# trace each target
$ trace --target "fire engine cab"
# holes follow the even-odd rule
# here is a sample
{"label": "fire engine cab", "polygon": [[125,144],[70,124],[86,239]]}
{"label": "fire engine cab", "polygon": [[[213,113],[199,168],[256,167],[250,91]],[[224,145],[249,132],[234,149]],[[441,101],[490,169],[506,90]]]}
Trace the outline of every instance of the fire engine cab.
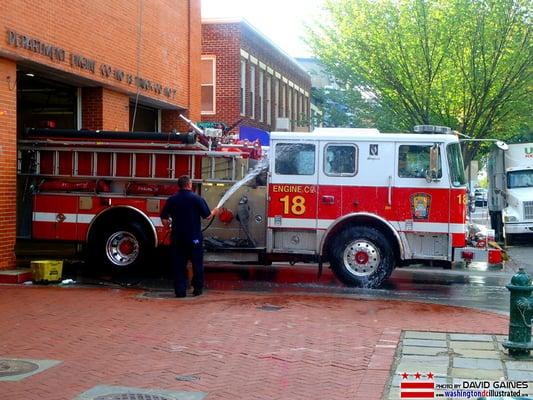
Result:
{"label": "fire engine cab", "polygon": [[175,182],[179,175],[190,174],[197,190],[213,208],[227,192],[231,192],[218,218],[204,228],[206,261],[258,263],[311,261],[320,264],[327,262],[341,281],[350,286],[377,287],[384,283],[396,266],[430,260],[443,262],[474,261],[501,262],[501,252],[486,247],[486,241],[477,241],[477,246],[468,246],[467,191],[460,146],[457,137],[442,127],[422,126],[413,134],[385,134],[373,129],[320,128],[310,133],[294,132],[272,132],[266,157],[259,144],[224,139],[218,136],[76,131],[29,130],[19,144],[19,233],[26,238],[82,244],[91,260],[119,270],[147,264],[151,251],[168,243],[169,237],[158,216],[167,197],[177,190]]}

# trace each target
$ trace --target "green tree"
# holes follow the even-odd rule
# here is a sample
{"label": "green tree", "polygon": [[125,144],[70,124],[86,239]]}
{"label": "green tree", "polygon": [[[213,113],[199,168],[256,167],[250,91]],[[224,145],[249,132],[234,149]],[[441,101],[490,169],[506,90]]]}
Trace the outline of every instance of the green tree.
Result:
{"label": "green tree", "polygon": [[[532,119],[532,100],[531,96],[533,51],[531,43],[531,20],[532,0],[326,0],[324,21],[308,30],[308,43],[328,72],[348,90],[370,92],[376,97],[371,114],[375,124],[379,123],[377,110],[381,109],[387,120],[395,121],[396,130],[410,131],[415,124],[437,124],[449,126],[463,134],[480,139],[497,137],[503,139],[513,135],[513,129],[520,126],[530,130]],[[469,162],[479,147],[479,141],[467,144],[465,162]]]}

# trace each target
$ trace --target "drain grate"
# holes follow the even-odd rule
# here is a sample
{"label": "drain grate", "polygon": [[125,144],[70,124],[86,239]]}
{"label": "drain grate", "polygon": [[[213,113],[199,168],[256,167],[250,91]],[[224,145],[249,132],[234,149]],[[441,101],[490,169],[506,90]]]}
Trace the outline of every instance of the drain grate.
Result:
{"label": "drain grate", "polygon": [[5,359],[0,359],[0,377],[13,376],[25,374],[33,372],[39,369],[39,365],[28,361],[17,360]]}
{"label": "drain grate", "polygon": [[173,398],[159,395],[155,394],[137,393],[114,393],[116,394],[111,394],[95,397],[94,396],[93,400],[176,400]]}
{"label": "drain grate", "polygon": [[181,381],[192,381],[199,380],[200,378],[199,376],[195,375],[178,375],[177,377],[176,375],[176,380]]}
{"label": "drain grate", "polygon": [[278,311],[282,309],[284,307],[278,306],[267,304],[266,304],[258,307],[257,308],[258,310],[267,311]]}
{"label": "drain grate", "polygon": [[83,393],[76,397],[74,400],[203,400],[208,394],[203,392],[181,391],[171,391],[160,389],[147,389],[128,387],[102,385],[98,385]]}

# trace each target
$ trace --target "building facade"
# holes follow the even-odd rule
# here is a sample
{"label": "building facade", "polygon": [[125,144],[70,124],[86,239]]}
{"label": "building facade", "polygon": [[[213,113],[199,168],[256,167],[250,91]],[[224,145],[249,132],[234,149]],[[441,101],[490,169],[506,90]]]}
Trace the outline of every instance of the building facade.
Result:
{"label": "building facade", "polygon": [[241,121],[239,126],[249,126],[268,131],[283,129],[309,131],[309,124],[311,79],[298,63],[290,57],[244,20],[202,20],[202,122],[222,122],[229,126]]}
{"label": "building facade", "polygon": [[23,212],[23,199],[17,199],[17,139],[22,138],[25,127],[131,131],[168,131],[174,128],[186,129],[178,117],[181,113],[194,120],[200,120],[200,85],[201,25],[199,0],[185,0],[146,2],[141,0],[115,0],[111,2],[72,0],[68,2],[3,0],[0,16],[0,26],[3,31],[0,49],[0,269],[15,265],[14,247],[17,235],[17,213]]}

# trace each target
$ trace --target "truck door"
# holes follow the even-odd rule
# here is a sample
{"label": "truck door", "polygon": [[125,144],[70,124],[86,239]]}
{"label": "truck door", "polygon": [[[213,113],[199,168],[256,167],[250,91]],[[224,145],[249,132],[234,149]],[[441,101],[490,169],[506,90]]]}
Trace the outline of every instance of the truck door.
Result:
{"label": "truck door", "polygon": [[350,177],[337,178],[343,181],[342,188],[342,215],[347,215],[355,213],[369,213],[377,215],[387,220],[392,220],[392,209],[394,174],[393,166],[391,161],[394,159],[395,149],[393,142],[377,141],[358,141],[355,145],[355,173]]}
{"label": "truck door", "polygon": [[318,229],[327,229],[332,222],[343,215],[343,190],[345,189],[349,192],[349,188],[354,186],[354,178],[358,171],[358,148],[354,143],[344,142],[335,142],[321,142],[319,156],[318,191],[317,195],[318,219]]}
{"label": "truck door", "polygon": [[317,207],[317,184],[318,146],[317,142],[293,142],[281,139],[272,143],[272,153],[270,169],[271,173],[269,188],[268,221],[268,227],[272,234],[269,239],[270,245],[274,251],[313,252],[316,247]]}
{"label": "truck door", "polygon": [[418,256],[441,258],[447,257],[449,253],[450,222],[450,186],[446,171],[443,167],[442,147],[438,143],[435,149],[437,166],[432,180],[427,177],[430,170],[430,153],[434,143],[396,143],[396,173],[392,206],[394,213],[394,220],[399,230],[405,234],[414,258]]}

